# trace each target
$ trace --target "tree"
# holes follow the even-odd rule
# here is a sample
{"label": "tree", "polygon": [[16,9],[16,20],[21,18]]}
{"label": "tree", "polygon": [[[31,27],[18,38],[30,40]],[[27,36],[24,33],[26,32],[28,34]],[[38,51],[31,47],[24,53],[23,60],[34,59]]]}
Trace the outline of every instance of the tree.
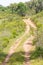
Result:
{"label": "tree", "polygon": [[12,15],[15,11],[16,13],[17,5],[15,2],[14,4],[10,4],[10,6],[9,7],[12,13]]}
{"label": "tree", "polygon": [[26,5],[23,3],[21,1],[18,5],[17,10],[16,10],[19,15],[24,16],[26,15]]}
{"label": "tree", "polygon": [[[26,2],[26,5],[27,5],[28,9],[30,8],[30,10],[32,10],[32,11],[34,10],[35,11],[35,13],[37,13],[43,10],[43,0],[30,0],[29,2]],[[34,13],[34,12],[33,12]]]}

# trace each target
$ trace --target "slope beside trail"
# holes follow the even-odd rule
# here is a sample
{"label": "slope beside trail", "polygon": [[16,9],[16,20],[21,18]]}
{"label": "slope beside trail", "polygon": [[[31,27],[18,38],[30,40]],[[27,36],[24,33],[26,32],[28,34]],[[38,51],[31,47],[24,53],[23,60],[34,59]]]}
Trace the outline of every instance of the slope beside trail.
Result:
{"label": "slope beside trail", "polygon": [[[24,43],[23,47],[25,54],[25,60],[23,64],[24,65],[31,65],[30,62],[30,51],[31,51],[33,47],[32,43],[34,38],[35,38],[32,34]],[[29,26],[30,26],[36,30],[36,27],[34,23],[30,21],[32,20],[29,19],[25,19],[24,21],[28,22]]]}
{"label": "slope beside trail", "polygon": [[6,65],[13,53],[15,53],[16,48],[17,48],[24,37],[26,34],[27,36],[27,34],[29,31],[30,30],[29,23],[30,22],[26,21],[22,20],[26,23],[26,29],[23,35],[18,39],[14,42],[13,41],[14,45],[11,46],[9,50],[8,54],[5,59],[2,63],[1,65]]}

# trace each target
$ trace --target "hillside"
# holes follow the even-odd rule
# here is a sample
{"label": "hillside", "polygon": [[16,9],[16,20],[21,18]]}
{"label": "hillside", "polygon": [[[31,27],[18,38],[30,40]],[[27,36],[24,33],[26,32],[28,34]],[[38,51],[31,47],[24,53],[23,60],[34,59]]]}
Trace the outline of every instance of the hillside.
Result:
{"label": "hillside", "polygon": [[22,2],[16,3],[12,3],[8,6],[4,7],[5,6],[0,5],[0,65],[43,65],[43,0],[31,0],[29,1],[24,3]]}
{"label": "hillside", "polygon": [[[9,47],[10,47],[14,44],[13,41],[14,41],[22,35],[23,35],[23,34],[25,30],[26,25],[25,24],[22,20],[23,19],[18,16],[19,17],[16,16],[11,16],[13,15],[7,17],[10,17],[8,18],[7,18],[3,19],[5,18],[0,19],[0,57],[1,55],[0,60],[0,64],[4,59],[4,58],[8,52],[9,51]],[[11,18],[13,17],[13,19]],[[4,54],[3,55],[3,53],[4,53]]]}
{"label": "hillside", "polygon": [[32,65],[37,65],[35,64],[39,65],[43,65],[43,11],[39,13],[31,18],[31,20],[35,23],[37,27],[36,34],[36,40],[35,38],[34,43],[36,47],[35,51],[33,52],[31,56],[32,60],[31,59]]}

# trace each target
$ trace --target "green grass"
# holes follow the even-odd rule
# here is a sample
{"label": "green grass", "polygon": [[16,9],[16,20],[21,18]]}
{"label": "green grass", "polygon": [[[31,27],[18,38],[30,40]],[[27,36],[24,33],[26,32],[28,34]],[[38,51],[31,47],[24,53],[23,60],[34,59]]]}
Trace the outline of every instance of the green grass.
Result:
{"label": "green grass", "polygon": [[43,11],[39,13],[38,14],[33,16],[32,18],[31,16],[31,20],[36,24],[37,28],[36,33],[36,37],[34,41],[34,43],[36,46],[35,52],[34,50],[32,54],[31,52],[31,58],[30,62],[31,60],[31,65],[43,65],[43,49],[41,49],[41,50],[36,48],[40,47],[38,48],[43,48]]}
{"label": "green grass", "polygon": [[7,65],[22,65],[24,61],[24,52],[20,51],[19,52],[15,52],[10,58],[9,63],[8,61]]}
{"label": "green grass", "polygon": [[21,17],[16,15],[9,15],[6,19],[6,15],[4,20],[3,16],[1,20],[0,18],[0,23],[1,21],[0,26],[0,54],[1,58],[0,59],[0,63],[4,60],[8,52],[10,47],[14,44],[15,44],[16,39],[20,37],[22,34],[23,36],[26,26],[27,25],[23,22]]}
{"label": "green grass", "polygon": [[[31,34],[28,30],[28,32],[22,39],[19,45],[16,49],[16,51],[11,57],[8,63],[6,64],[9,65],[23,65],[25,59],[24,54],[25,56],[23,46],[25,41],[30,37]],[[32,33],[33,29],[30,27],[30,30]],[[32,29],[32,32],[31,30]],[[33,34],[34,34],[34,33],[33,32]],[[17,54],[16,55],[16,53],[17,53]]]}
{"label": "green grass", "polygon": [[[15,32],[13,33],[13,36],[11,35],[7,37],[4,36],[3,38],[5,37],[5,39],[4,40],[6,41],[6,38],[9,41],[9,43],[7,43],[7,47],[4,47],[3,50],[1,49],[3,51],[3,54],[2,54],[2,61],[1,61],[1,59],[0,59],[0,64],[4,59],[5,58],[9,50],[9,49],[15,42],[17,38],[19,38],[22,35],[24,34],[25,28],[26,27],[25,23],[22,21],[22,19],[21,19],[22,17],[20,18],[19,16],[17,17],[16,15],[15,17],[12,15],[12,17],[14,17],[13,20],[9,20],[9,19],[12,19],[10,15],[9,18],[5,18],[5,20],[1,22],[1,25],[2,23],[5,23],[1,26],[1,31],[3,31],[3,27],[4,29],[7,28],[8,31],[7,33],[9,34],[8,32],[10,31],[10,34],[12,34],[12,32]],[[16,52],[11,56],[11,58],[10,58],[9,62],[7,63],[7,65],[22,65],[24,61],[24,50],[23,50],[23,44],[25,42],[25,40],[27,40],[30,35],[29,33],[27,34],[23,38],[22,41],[20,42],[20,44],[16,50]],[[3,43],[3,39],[1,38]],[[4,27],[4,25],[7,25]],[[6,46],[6,43],[5,43],[5,46]],[[2,34],[2,32],[0,34]],[[4,45],[4,42],[3,45]],[[9,26],[9,25],[11,25]],[[16,29],[18,29],[16,30]],[[18,34],[18,33],[20,33]],[[6,20],[7,19],[7,20]],[[16,34],[17,33],[17,34]],[[15,35],[15,36],[14,36]],[[17,37],[16,36],[17,36]],[[4,54],[5,54],[5,55]],[[3,56],[4,55],[4,56]]]}
{"label": "green grass", "polygon": [[41,27],[42,23],[43,25],[43,11],[39,13],[38,14],[31,17],[31,20],[36,24],[38,28]]}
{"label": "green grass", "polygon": [[37,65],[35,64],[39,65],[43,65],[43,59],[39,58],[36,59],[32,60],[31,61],[31,65]]}
{"label": "green grass", "polygon": [[[36,36],[37,40],[39,39],[41,44],[42,43],[43,44],[43,39],[42,41],[43,37],[43,11],[41,12],[36,15],[32,17],[31,16],[31,20],[35,23],[37,27],[36,34],[37,38]],[[42,45],[42,46],[43,46],[43,45]]]}
{"label": "green grass", "polygon": [[[18,17],[20,16],[9,14],[11,15],[7,14],[9,15],[5,14],[2,14],[4,15],[1,17],[0,18],[0,23],[1,21],[0,26],[0,44],[1,42],[0,47],[0,65],[2,63],[6,56],[8,52],[10,47],[14,44],[15,44],[16,39],[20,37],[20,36],[24,34],[25,29],[26,25],[22,20],[22,17]],[[34,32],[33,28],[30,27],[30,32],[27,33],[22,39],[18,47],[17,48],[15,53],[11,56],[9,62],[5,65],[23,65],[24,59],[25,59],[24,55],[24,51],[23,46],[24,42],[28,39],[30,35],[34,35],[33,30]],[[36,50],[32,52],[31,51],[31,55],[30,59],[31,65],[37,65],[35,64],[39,65],[43,65],[43,58],[39,56],[41,56],[43,55],[42,52],[41,51],[43,50],[39,51],[41,50]],[[41,30],[42,26],[41,22],[43,22],[43,12],[40,13],[32,17],[31,19],[36,25],[39,31]],[[1,16],[1,13],[0,15]],[[5,15],[5,18],[4,16]],[[6,15],[7,15],[7,16],[6,17]],[[40,18],[41,18],[41,19],[40,20]],[[6,36],[6,34],[7,34],[7,35]],[[41,54],[42,54],[42,55],[41,55]]]}

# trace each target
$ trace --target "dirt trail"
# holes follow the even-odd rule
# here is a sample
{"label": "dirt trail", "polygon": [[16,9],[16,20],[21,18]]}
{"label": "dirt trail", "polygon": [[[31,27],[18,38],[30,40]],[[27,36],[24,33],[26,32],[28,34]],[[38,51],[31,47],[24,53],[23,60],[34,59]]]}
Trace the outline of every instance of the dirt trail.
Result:
{"label": "dirt trail", "polygon": [[2,63],[1,65],[6,65],[10,58],[13,53],[15,53],[16,48],[17,48],[22,40],[22,38],[24,38],[24,37],[29,31],[30,30],[29,23],[30,22],[26,21],[22,20],[26,23],[26,29],[24,34],[22,34],[24,35],[19,38],[20,39],[15,40],[17,41],[13,43],[15,44],[11,46],[9,50],[8,54],[5,59]]}
{"label": "dirt trail", "polygon": [[[14,45],[11,46],[8,53],[8,55],[6,56],[5,60],[2,63],[1,65],[6,65],[9,60],[12,54],[15,53],[16,48],[17,48],[22,40],[22,38],[24,38],[25,35],[30,32],[29,31],[30,31],[30,26],[33,27],[34,29],[36,29],[35,25],[31,21],[30,19],[25,19],[23,20],[26,23],[26,29],[25,32],[22,37],[22,36],[14,42]],[[34,37],[34,36],[30,36],[30,38],[25,41],[23,48],[24,48],[24,51],[25,51],[25,57],[27,58],[25,59],[24,65],[30,65],[30,63],[28,64],[28,61],[30,56],[30,54],[29,54],[30,53],[30,50],[32,48],[32,44],[31,44]],[[29,52],[29,53],[28,52]]]}
{"label": "dirt trail", "polygon": [[[32,42],[34,38],[35,37],[31,35],[24,43],[23,48],[25,52],[25,60],[23,64],[24,65],[30,65],[30,51],[33,47]],[[25,19],[24,21],[28,22],[28,24],[36,30],[36,27],[34,23],[32,23],[30,19]]]}

